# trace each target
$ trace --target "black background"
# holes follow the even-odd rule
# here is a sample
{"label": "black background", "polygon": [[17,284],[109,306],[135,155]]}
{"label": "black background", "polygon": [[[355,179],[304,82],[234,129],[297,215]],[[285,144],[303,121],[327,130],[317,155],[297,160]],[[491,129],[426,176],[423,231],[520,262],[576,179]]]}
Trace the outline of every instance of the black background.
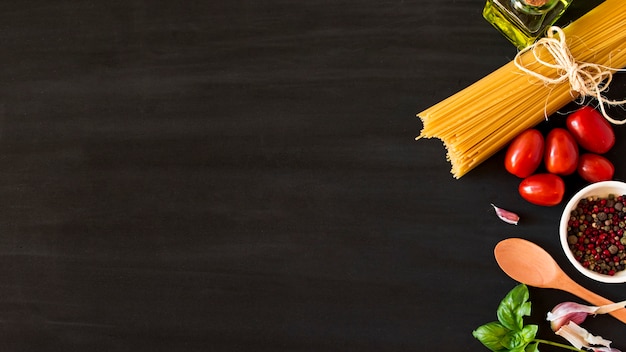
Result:
{"label": "black background", "polygon": [[[471,334],[475,328],[494,319],[498,301],[516,284],[495,265],[494,244],[507,237],[524,237],[543,245],[577,282],[613,300],[626,299],[624,285],[594,283],[572,270],[558,244],[557,227],[563,205],[547,208],[527,204],[517,193],[518,179],[504,171],[501,152],[459,180],[452,179],[443,146],[438,140],[415,140],[423,125],[414,115],[490,73],[513,58],[517,50],[481,18],[483,0],[329,1],[244,0],[186,1],[3,1],[0,11],[0,348],[12,351],[487,351]],[[550,307],[575,298],[559,291],[530,288],[534,314],[527,320],[541,324],[539,336],[558,341],[543,319]],[[626,350],[623,324],[602,315],[584,323],[590,331],[613,340],[615,347]],[[616,179],[626,178],[626,129],[617,126],[618,142],[608,156],[616,165]],[[518,212],[523,219],[517,227],[497,220],[490,203]],[[626,93],[625,80],[618,75],[610,92],[617,97]],[[585,184],[573,177],[567,179],[568,197]],[[571,15],[585,12],[588,1],[573,6]],[[563,119],[559,116],[539,127],[549,129]]]}

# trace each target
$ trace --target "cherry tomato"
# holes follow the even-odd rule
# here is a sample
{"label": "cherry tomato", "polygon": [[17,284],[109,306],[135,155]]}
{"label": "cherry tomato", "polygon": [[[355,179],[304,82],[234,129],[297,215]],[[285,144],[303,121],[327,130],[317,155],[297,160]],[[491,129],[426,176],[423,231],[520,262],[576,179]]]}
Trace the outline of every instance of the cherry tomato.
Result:
{"label": "cherry tomato", "polygon": [[615,167],[607,158],[596,154],[586,153],[580,156],[580,158],[577,170],[579,175],[585,180],[592,183],[594,182],[607,181],[613,178]]}
{"label": "cherry tomato", "polygon": [[558,204],[561,202],[565,192],[565,184],[561,177],[557,175],[548,173],[539,173],[541,174],[536,174],[522,180],[518,190],[523,199],[531,203],[542,206],[553,206]]}
{"label": "cherry tomato", "polygon": [[512,141],[507,150],[504,161],[506,170],[510,173],[521,178],[525,178],[534,173],[541,163],[544,151],[544,139],[541,133],[536,129],[530,129],[521,133]]}
{"label": "cherry tomato", "polygon": [[570,133],[565,128],[554,128],[547,134],[546,141],[544,162],[548,172],[559,175],[568,175],[575,172],[578,164],[578,146]]}
{"label": "cherry tomato", "polygon": [[615,135],[612,127],[609,122],[605,119],[599,111],[589,106],[585,106],[570,115],[566,120],[566,126],[580,146],[590,152],[598,154],[603,154],[610,150],[615,143]]}

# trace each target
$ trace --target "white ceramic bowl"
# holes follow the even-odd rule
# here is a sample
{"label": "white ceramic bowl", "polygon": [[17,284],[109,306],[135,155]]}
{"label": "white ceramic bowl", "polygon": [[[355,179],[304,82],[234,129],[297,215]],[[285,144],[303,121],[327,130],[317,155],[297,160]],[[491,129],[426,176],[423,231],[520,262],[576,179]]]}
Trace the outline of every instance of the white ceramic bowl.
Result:
{"label": "white ceramic bowl", "polygon": [[626,270],[619,271],[613,276],[595,272],[586,268],[580,263],[576,259],[569,247],[567,229],[571,211],[575,209],[581,199],[591,196],[608,197],[610,193],[617,196],[626,194],[626,183],[617,181],[603,181],[586,186],[574,195],[565,206],[561,219],[559,228],[561,244],[566,256],[576,269],[584,275],[599,282],[610,283],[621,283],[626,282]]}

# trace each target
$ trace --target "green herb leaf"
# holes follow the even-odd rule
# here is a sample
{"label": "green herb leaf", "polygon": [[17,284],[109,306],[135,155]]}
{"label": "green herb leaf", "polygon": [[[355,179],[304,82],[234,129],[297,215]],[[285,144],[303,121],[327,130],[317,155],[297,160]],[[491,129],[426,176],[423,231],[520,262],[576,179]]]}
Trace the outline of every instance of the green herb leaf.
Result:
{"label": "green herb leaf", "polygon": [[536,334],[538,329],[538,325],[528,325],[524,326],[522,330],[516,331],[510,330],[508,334],[503,338],[502,337],[501,342],[506,349],[510,351],[523,352],[528,344],[534,340]]}
{"label": "green herb leaf", "polygon": [[510,352],[525,352],[526,345],[525,347],[525,345],[521,345],[523,346],[520,346],[513,348],[507,351]]}
{"label": "green herb leaf", "polygon": [[529,344],[526,348],[525,351],[526,352],[539,352],[538,345],[540,344],[537,342]]}
{"label": "green herb leaf", "polygon": [[527,344],[534,340],[538,331],[538,326],[533,324],[531,324],[523,327],[521,334],[522,335],[525,342]]}
{"label": "green herb leaf", "polygon": [[525,340],[524,336],[521,331],[514,331],[510,330],[508,334],[501,340],[501,342],[507,350],[512,351],[523,351],[527,343]]}
{"label": "green herb leaf", "polygon": [[503,326],[514,331],[520,331],[524,328],[523,317],[531,314],[531,303],[528,302],[529,296],[528,288],[523,284],[519,284],[509,292],[501,302],[497,310],[497,315],[498,319]]}
{"label": "green herb leaf", "polygon": [[473,336],[483,343],[486,347],[495,352],[539,352],[538,346],[539,342],[534,340],[538,331],[538,326],[533,324],[523,325],[523,317],[531,314],[531,302],[529,302],[529,292],[527,286],[523,284],[519,284],[510,291],[499,304],[497,311],[498,321],[489,323],[481,326],[473,332]]}
{"label": "green herb leaf", "polygon": [[484,345],[492,351],[496,352],[508,350],[502,342],[508,340],[507,335],[509,334],[510,330],[498,322],[491,322],[483,325],[474,330],[472,334],[477,339]]}

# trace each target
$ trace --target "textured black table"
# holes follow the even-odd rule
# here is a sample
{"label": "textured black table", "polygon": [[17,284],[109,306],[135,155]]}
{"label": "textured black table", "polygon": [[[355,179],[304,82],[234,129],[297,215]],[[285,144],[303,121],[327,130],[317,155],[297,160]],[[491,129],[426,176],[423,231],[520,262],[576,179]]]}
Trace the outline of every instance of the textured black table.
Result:
{"label": "textured black table", "polygon": [[[566,263],[557,238],[557,223],[563,205],[546,209],[525,203],[516,192],[519,180],[503,171],[501,152],[460,180],[452,179],[442,144],[436,140],[414,141],[422,126],[415,114],[463,88],[509,61],[517,51],[481,18],[482,0],[434,1],[100,1],[5,1],[0,7],[0,349],[10,351],[487,351],[470,333],[479,325],[494,320],[497,303],[516,284],[498,269],[492,254],[495,243],[507,237],[524,237],[543,245],[579,283],[614,300],[626,299],[625,285],[598,284],[585,279]],[[540,336],[558,341],[542,319],[555,303],[574,298],[563,292],[530,288],[534,320],[541,324]],[[615,347],[626,350],[625,327],[604,315],[584,323],[589,330],[613,340]],[[626,128],[617,128],[618,143],[608,156],[617,164],[616,179],[626,179]],[[494,216],[490,202],[516,211],[523,217],[519,226],[506,225]],[[611,91],[618,96],[626,91],[625,80],[619,76]],[[569,178],[568,196],[583,184]]]}

